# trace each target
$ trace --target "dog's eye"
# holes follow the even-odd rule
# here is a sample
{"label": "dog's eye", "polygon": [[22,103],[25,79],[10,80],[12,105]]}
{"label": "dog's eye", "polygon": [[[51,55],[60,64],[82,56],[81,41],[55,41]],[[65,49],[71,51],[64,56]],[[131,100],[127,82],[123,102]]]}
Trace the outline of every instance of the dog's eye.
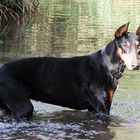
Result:
{"label": "dog's eye", "polygon": [[122,52],[123,54],[127,54],[129,52],[130,48],[130,42],[128,41],[124,41],[122,45]]}
{"label": "dog's eye", "polygon": [[126,41],[128,42],[124,42],[123,44],[123,48],[127,48],[130,47],[130,42]]}

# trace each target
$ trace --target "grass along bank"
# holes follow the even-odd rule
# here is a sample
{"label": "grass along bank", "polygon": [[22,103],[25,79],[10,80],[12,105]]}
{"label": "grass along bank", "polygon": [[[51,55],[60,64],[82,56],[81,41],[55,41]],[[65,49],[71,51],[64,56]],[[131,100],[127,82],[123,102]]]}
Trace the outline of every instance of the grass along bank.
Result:
{"label": "grass along bank", "polygon": [[7,20],[8,21],[10,19],[14,19],[15,21],[20,18],[21,14],[23,15],[28,14],[32,14],[38,6],[39,5],[39,1],[37,0],[0,0],[0,22]]}

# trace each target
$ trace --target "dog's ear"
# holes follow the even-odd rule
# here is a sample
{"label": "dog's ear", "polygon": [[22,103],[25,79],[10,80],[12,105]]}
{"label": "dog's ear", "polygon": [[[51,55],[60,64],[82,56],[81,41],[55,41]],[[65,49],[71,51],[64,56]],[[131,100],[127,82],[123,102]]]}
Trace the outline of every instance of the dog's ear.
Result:
{"label": "dog's ear", "polygon": [[129,24],[131,23],[129,22],[121,26],[116,30],[115,34],[115,38],[121,37],[122,36],[127,32]]}
{"label": "dog's ear", "polygon": [[136,32],[136,35],[140,36],[140,26],[139,26]]}

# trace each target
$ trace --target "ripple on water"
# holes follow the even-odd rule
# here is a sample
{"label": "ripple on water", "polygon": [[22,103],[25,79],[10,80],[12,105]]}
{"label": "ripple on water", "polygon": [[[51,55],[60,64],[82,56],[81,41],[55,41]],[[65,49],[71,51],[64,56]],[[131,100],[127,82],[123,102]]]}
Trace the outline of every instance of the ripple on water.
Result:
{"label": "ripple on water", "polygon": [[[79,116],[87,116],[86,112],[74,111],[63,111],[58,113],[54,113],[54,115],[52,119],[47,120],[47,116],[44,120],[44,116],[36,116],[34,117],[30,120],[20,120],[18,121],[14,119],[8,119],[0,122],[0,139],[4,139],[7,138],[11,139],[30,138],[36,139],[55,138],[63,139],[66,138],[76,138],[74,139],[81,138],[91,138],[100,137],[106,135],[107,135],[107,138],[111,136],[112,136],[107,128],[109,123],[103,120],[99,119],[94,119],[90,116],[84,118]],[[69,118],[66,117],[69,115]],[[59,117],[57,116],[59,113]],[[56,118],[56,119],[53,118],[57,117]],[[72,118],[72,120],[69,119]],[[75,117],[75,122],[74,120]]]}

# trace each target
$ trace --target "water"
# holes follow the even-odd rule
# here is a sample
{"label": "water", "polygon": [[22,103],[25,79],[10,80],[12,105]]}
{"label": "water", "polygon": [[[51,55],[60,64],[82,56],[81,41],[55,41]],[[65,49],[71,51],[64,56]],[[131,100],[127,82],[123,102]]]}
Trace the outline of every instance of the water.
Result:
{"label": "water", "polygon": [[[139,9],[140,1],[138,0],[133,1],[129,0],[75,0],[40,0],[40,5],[37,12],[31,17],[26,17],[22,19],[18,26],[18,22],[7,23],[0,35],[0,64],[24,57],[37,56],[49,56],[62,57],[80,55],[86,54],[101,48],[114,38],[114,32],[119,26],[129,21],[131,22],[129,29],[129,31],[135,31],[140,23],[140,11]],[[53,139],[51,140],[60,139],[58,140],[67,139],[80,139],[111,140],[109,139],[118,140],[139,140],[140,134],[140,81],[139,83],[140,75],[140,71],[134,72],[126,70],[123,77],[119,82],[120,86],[113,99],[113,103],[111,109],[111,113],[110,117],[100,117],[102,118],[95,117],[91,114],[84,111],[78,111],[33,101],[35,109],[33,117],[29,120],[16,120],[13,118],[9,118],[2,110],[0,113],[0,139],[23,139],[46,140]]]}

